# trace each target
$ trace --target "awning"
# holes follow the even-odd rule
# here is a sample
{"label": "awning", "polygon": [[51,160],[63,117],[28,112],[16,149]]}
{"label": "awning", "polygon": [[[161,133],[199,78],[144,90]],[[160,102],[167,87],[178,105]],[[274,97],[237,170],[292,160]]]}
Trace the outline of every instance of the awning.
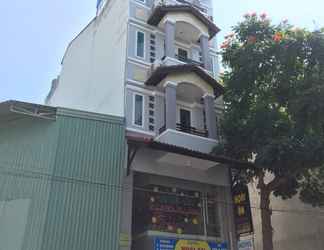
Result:
{"label": "awning", "polygon": [[169,75],[171,74],[182,73],[194,73],[196,74],[208,84],[212,87],[214,88],[216,97],[220,96],[225,93],[224,92],[224,87],[220,84],[219,84],[217,80],[210,75],[204,70],[198,66],[193,64],[178,64],[180,65],[165,66],[161,66],[154,70],[150,76],[145,83],[146,85],[150,86],[154,86],[158,85],[161,81]]}
{"label": "awning", "polygon": [[0,122],[10,121],[13,120],[18,119],[24,116],[28,116],[49,120],[56,120],[56,108],[42,105],[23,102],[11,100],[4,102],[0,103]]}
{"label": "awning", "polygon": [[129,168],[131,163],[135,156],[137,150],[143,147],[151,148],[152,149],[166,152],[171,153],[179,154],[200,159],[226,165],[234,169],[252,169],[257,167],[253,163],[240,161],[226,157],[227,156],[220,156],[203,153],[198,151],[194,151],[189,149],[168,144],[155,141],[151,138],[129,137],[128,135],[127,140],[130,149],[129,154]]}

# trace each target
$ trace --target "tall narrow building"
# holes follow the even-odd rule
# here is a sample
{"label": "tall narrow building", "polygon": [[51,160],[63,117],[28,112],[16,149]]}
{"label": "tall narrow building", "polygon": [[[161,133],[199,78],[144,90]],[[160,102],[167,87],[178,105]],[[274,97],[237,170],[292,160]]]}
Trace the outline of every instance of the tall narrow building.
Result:
{"label": "tall narrow building", "polygon": [[[216,37],[219,29],[213,21],[213,0],[100,0],[97,3],[97,15],[68,46],[62,61],[62,70],[59,76],[53,81],[52,88],[46,100],[47,105],[117,116],[124,118],[125,122],[127,154],[123,174],[123,185],[119,188],[123,195],[120,214],[116,214],[120,221],[119,225],[111,225],[112,230],[120,230],[120,250],[222,249],[237,249],[237,243],[233,215],[228,159],[209,155],[213,148],[219,143],[220,137],[217,124],[222,109],[221,102],[223,88],[217,80],[218,68]],[[115,167],[107,164],[107,168]]]}

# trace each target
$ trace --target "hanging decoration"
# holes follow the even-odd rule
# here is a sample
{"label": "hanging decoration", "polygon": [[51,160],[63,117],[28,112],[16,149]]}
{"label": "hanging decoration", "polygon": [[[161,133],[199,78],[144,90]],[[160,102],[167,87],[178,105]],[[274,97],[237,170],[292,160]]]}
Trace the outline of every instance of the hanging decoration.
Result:
{"label": "hanging decoration", "polygon": [[154,185],[145,187],[148,190],[153,190],[150,192],[143,192],[140,197],[135,198],[139,201],[141,209],[136,213],[139,220],[147,223],[141,223],[146,230],[150,230],[181,234],[199,234],[203,235],[204,229],[202,222],[203,221],[201,208],[202,204],[200,192],[181,189],[174,187],[166,187]]}

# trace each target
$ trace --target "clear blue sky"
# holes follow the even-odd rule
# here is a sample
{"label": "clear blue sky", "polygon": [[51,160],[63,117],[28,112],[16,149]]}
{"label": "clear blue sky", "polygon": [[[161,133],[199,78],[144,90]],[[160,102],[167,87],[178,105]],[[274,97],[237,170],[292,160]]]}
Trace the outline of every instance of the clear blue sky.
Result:
{"label": "clear blue sky", "polygon": [[[89,21],[95,14],[96,0],[24,0],[14,0],[8,1],[0,0],[0,7],[1,12],[0,19],[1,28],[0,33],[0,101],[15,99],[32,102],[42,103],[50,87],[50,82],[60,71],[60,61],[69,42]],[[215,21],[222,30],[218,42],[222,42],[224,34],[228,33],[233,25],[238,22],[245,13],[255,11],[259,13],[266,12],[276,22],[286,18],[294,25],[312,29],[324,26],[324,0],[310,0],[306,1],[296,0],[213,0],[215,8]]]}

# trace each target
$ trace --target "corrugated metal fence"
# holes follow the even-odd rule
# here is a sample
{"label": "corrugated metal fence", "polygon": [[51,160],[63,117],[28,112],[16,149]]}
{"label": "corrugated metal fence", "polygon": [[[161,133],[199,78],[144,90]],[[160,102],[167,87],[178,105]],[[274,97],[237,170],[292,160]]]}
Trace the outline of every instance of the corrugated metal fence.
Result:
{"label": "corrugated metal fence", "polygon": [[121,184],[124,166],[125,150],[125,131],[123,119],[112,117],[93,117],[89,114],[80,116],[61,110],[56,121],[48,121],[27,117],[12,121],[0,125],[0,250],[75,250],[113,250],[118,249],[119,239],[119,226],[121,206]]}

